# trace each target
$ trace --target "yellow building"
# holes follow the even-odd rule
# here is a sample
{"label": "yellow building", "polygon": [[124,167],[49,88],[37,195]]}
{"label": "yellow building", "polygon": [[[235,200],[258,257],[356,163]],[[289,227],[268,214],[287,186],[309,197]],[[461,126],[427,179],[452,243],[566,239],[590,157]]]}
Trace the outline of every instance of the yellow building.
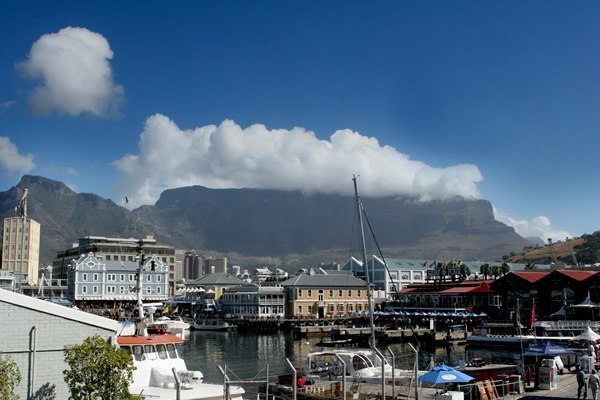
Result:
{"label": "yellow building", "polygon": [[300,318],[323,318],[352,316],[356,313],[368,310],[368,299],[365,281],[348,274],[327,275],[323,274],[300,274],[281,283],[286,288],[287,296],[287,305],[286,316]]}
{"label": "yellow building", "polygon": [[38,280],[39,256],[40,248],[40,224],[36,221],[25,216],[18,216],[4,219],[2,243],[2,270],[10,271],[22,278],[26,277],[26,281],[37,286]]}

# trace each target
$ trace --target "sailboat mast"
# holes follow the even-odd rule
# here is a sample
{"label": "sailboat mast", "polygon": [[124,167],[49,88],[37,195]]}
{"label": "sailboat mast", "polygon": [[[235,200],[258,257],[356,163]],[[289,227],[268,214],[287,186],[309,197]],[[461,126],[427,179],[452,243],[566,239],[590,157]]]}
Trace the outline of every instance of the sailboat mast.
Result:
{"label": "sailboat mast", "polygon": [[368,305],[367,310],[369,315],[371,331],[370,338],[370,346],[374,349],[376,344],[375,339],[374,321],[372,301],[370,280],[367,261],[366,246],[365,241],[363,221],[363,206],[359,196],[356,175],[354,175],[353,179],[355,194],[357,209],[360,227],[361,240],[362,246],[363,266],[365,273]]}

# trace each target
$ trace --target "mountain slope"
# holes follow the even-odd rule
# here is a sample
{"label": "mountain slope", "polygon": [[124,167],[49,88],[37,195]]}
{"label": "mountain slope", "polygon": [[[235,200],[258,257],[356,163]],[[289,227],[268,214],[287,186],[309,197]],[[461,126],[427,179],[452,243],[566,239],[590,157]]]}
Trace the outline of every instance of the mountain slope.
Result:
{"label": "mountain slope", "polygon": [[[354,197],[335,195],[318,195],[306,196],[298,192],[255,189],[210,189],[198,186],[166,190],[154,206],[146,206],[130,211],[94,194],[77,194],[61,183],[40,177],[24,176],[18,186],[0,194],[0,210],[3,216],[11,216],[23,188],[29,188],[29,215],[42,224],[42,261],[52,261],[57,250],[63,250],[80,237],[87,235],[135,237],[153,233],[159,242],[185,249],[195,249],[205,253],[224,255],[241,262],[262,257],[275,257],[282,263],[294,259],[303,262],[344,262],[352,249],[358,249]],[[368,220],[386,257],[453,258],[493,260],[511,252],[518,252],[530,243],[516,234],[512,228],[494,220],[491,205],[488,201],[459,199],[423,203],[407,199],[389,198],[363,198]],[[377,253],[373,242],[369,240],[369,253]]]}

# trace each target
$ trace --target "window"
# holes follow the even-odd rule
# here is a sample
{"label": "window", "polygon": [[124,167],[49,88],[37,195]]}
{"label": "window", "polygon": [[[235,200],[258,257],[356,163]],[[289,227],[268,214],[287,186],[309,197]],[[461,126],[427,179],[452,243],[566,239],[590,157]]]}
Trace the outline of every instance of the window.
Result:
{"label": "window", "polygon": [[331,313],[333,313],[335,309],[335,308],[334,304],[329,304],[328,307],[328,311]]}
{"label": "window", "polygon": [[348,304],[348,312],[352,312],[353,310],[353,304]]}
{"label": "window", "polygon": [[149,286],[146,287],[146,292],[147,294],[151,294],[152,290],[153,289]]}
{"label": "window", "polygon": [[98,292],[98,286],[94,285],[92,289],[92,292],[95,294],[99,293]]}
{"label": "window", "polygon": [[146,277],[147,282],[151,282],[152,278],[151,280],[152,276],[149,274],[147,274]]}
{"label": "window", "polygon": [[312,298],[312,290],[310,289],[308,289],[307,297],[310,298]]}
{"label": "window", "polygon": [[158,286],[156,288],[156,293],[159,294],[161,293],[161,288],[162,287]]}
{"label": "window", "polygon": [[348,289],[347,294],[348,297],[352,297],[352,290],[350,289]]}
{"label": "window", "polygon": [[168,357],[168,356],[165,345],[161,344],[156,345],[158,356],[161,359],[167,359]]}
{"label": "window", "polygon": [[125,274],[120,274],[120,280],[121,282],[125,281]]}
{"label": "window", "polygon": [[137,346],[133,346],[133,355],[136,361],[141,361],[145,358],[144,357],[143,347],[139,345]]}
{"label": "window", "polygon": [[341,298],[343,297],[343,290],[340,289],[338,292],[338,297]]}
{"label": "window", "polygon": [[308,305],[308,314],[312,314],[313,313],[312,309],[312,305]]}
{"label": "window", "polygon": [[169,358],[173,359],[177,358],[177,352],[174,344],[167,344],[167,350],[169,357]]}
{"label": "window", "polygon": [[302,289],[298,289],[297,292],[297,297],[300,298],[302,297]]}
{"label": "window", "polygon": [[339,312],[343,312],[344,310],[344,304],[338,304],[338,310]]}
{"label": "window", "polygon": [[300,305],[299,307],[298,305],[298,315],[302,315],[303,309],[304,308]]}
{"label": "window", "polygon": [[93,276],[93,281],[98,281],[98,275],[96,272]]}
{"label": "window", "polygon": [[87,273],[84,273],[80,276],[82,276],[82,281],[85,281],[83,282],[87,281]]}
{"label": "window", "polygon": [[120,286],[120,294],[125,294],[125,288],[124,286]]}
{"label": "window", "polygon": [[156,275],[156,280],[157,282],[161,282],[161,275]]}
{"label": "window", "polygon": [[111,256],[110,255],[106,255],[105,258],[108,262],[109,261],[111,260]]}
{"label": "window", "polygon": [[334,297],[334,293],[333,289],[330,289],[329,292],[329,298],[333,298]]}
{"label": "window", "polygon": [[82,293],[85,294],[87,293],[87,286],[83,286],[82,289]]}

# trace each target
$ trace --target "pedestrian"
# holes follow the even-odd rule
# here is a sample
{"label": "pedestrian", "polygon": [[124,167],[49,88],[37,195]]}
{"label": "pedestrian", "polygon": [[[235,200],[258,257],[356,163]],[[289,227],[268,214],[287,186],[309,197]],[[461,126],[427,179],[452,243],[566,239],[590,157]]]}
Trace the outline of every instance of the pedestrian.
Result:
{"label": "pedestrian", "polygon": [[585,383],[586,379],[585,374],[581,366],[577,366],[577,371],[576,376],[578,385],[577,394],[577,399],[581,398],[585,400],[587,396],[587,391]]}
{"label": "pedestrian", "polygon": [[596,400],[597,392],[600,385],[600,377],[596,374],[596,370],[592,370],[591,374],[588,379],[588,383],[590,390],[591,388],[592,396],[592,400]]}

